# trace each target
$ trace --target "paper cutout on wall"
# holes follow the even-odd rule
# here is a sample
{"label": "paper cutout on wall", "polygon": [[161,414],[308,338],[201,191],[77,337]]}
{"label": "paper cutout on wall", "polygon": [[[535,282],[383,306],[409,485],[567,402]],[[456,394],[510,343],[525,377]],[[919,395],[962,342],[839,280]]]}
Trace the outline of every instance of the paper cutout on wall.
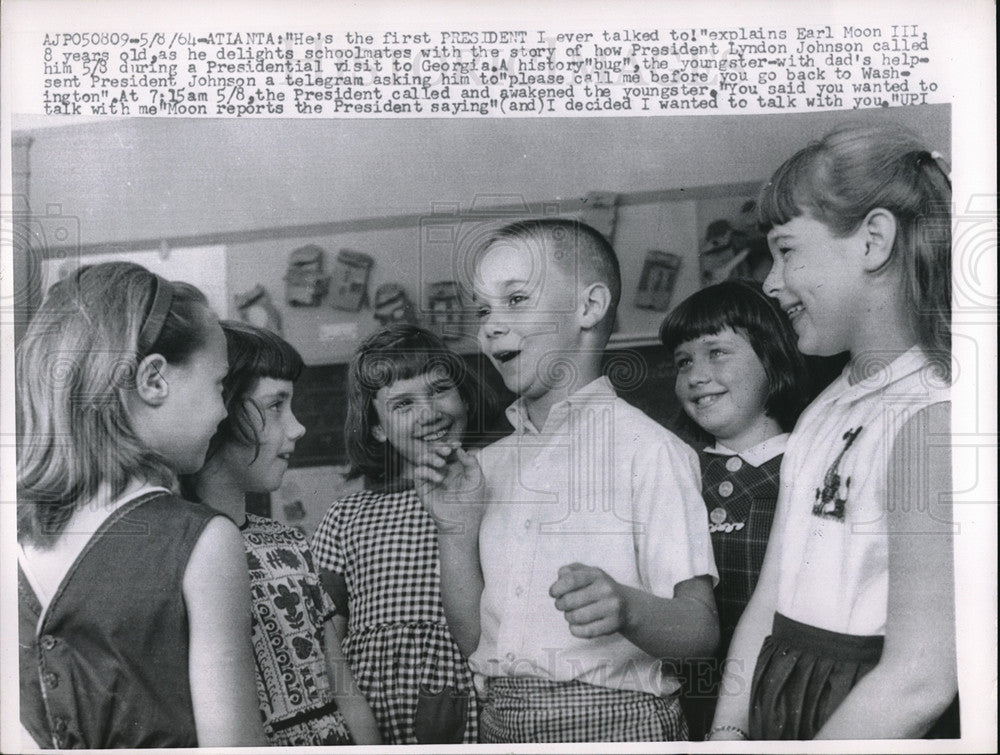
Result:
{"label": "paper cutout on wall", "polygon": [[234,296],[235,308],[243,321],[259,327],[265,328],[279,335],[282,333],[282,327],[280,314],[275,307],[267,291],[262,285],[258,284],[250,291]]}
{"label": "paper cutout on wall", "polygon": [[407,322],[416,325],[417,319],[415,308],[405,290],[400,284],[388,283],[379,286],[376,290],[373,301],[374,318],[383,326],[398,322]]}
{"label": "paper cutout on wall", "polygon": [[331,298],[330,303],[332,307],[347,311],[359,311],[367,302],[367,285],[371,269],[374,263],[373,259],[365,254],[343,249],[338,252],[331,278]]}
{"label": "paper cutout on wall", "polygon": [[678,255],[657,250],[651,250],[647,252],[635,298],[635,307],[643,309],[648,309],[656,311],[666,311],[669,307],[676,280],[677,274],[681,264],[681,259]]}
{"label": "paper cutout on wall", "polygon": [[459,286],[456,281],[441,281],[429,284],[427,306],[431,323],[444,340],[455,340],[462,337],[462,305]]}
{"label": "paper cutout on wall", "polygon": [[316,245],[307,245],[291,251],[287,271],[284,277],[287,304],[291,306],[318,306],[329,289],[329,277],[324,274],[324,250]]}
{"label": "paper cutout on wall", "polygon": [[618,199],[618,194],[612,192],[590,191],[584,199],[584,208],[580,216],[581,221],[593,227],[604,235],[609,242],[613,242],[616,222],[616,214]]}

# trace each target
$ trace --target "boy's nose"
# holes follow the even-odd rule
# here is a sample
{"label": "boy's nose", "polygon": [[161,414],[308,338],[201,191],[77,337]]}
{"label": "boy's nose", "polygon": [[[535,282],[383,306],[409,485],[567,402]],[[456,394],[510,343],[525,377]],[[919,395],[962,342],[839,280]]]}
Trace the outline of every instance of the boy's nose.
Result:
{"label": "boy's nose", "polygon": [[507,324],[501,320],[497,314],[492,313],[486,317],[481,326],[481,332],[487,337],[494,337],[505,334],[509,328]]}

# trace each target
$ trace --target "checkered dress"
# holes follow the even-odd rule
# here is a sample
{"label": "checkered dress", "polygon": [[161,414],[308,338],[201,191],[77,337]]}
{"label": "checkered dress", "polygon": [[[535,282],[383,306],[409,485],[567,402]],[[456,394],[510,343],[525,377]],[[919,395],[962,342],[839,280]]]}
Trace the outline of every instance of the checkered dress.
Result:
{"label": "checkered dress", "polygon": [[531,677],[491,677],[486,679],[487,691],[480,722],[480,735],[483,743],[571,743],[594,742],[671,741],[688,740],[688,730],[677,698],[665,698],[633,690],[619,690],[596,686],[577,681],[557,682]]}
{"label": "checkered dress", "polygon": [[[436,528],[412,489],[388,493],[363,491],[336,501],[325,516],[313,538],[313,552],[319,569],[342,575],[347,587],[348,630],[342,646],[358,684],[371,705],[386,744],[413,744],[445,739],[459,743],[477,742],[477,711],[468,664],[451,638],[444,614],[440,592],[440,570]],[[440,730],[457,724],[460,730],[447,732]]]}

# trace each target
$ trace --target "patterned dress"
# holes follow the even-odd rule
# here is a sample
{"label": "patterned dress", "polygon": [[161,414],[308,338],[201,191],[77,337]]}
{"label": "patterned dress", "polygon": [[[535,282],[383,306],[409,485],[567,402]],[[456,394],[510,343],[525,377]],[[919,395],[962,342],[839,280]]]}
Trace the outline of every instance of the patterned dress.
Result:
{"label": "patterned dress", "polygon": [[357,682],[371,705],[385,744],[448,743],[475,743],[477,739],[477,714],[470,672],[446,625],[440,592],[440,567],[435,526],[412,489],[388,493],[363,491],[334,502],[312,539],[318,568],[343,577],[347,587],[348,627],[343,647]]}
{"label": "patterned dress", "polygon": [[252,637],[256,662],[256,679],[261,713],[269,740],[274,746],[307,746],[349,744],[353,743],[341,713],[337,709],[329,674],[324,646],[324,625],[336,611],[320,584],[307,543],[300,532],[269,519],[248,514],[242,529],[249,568],[252,600]]}

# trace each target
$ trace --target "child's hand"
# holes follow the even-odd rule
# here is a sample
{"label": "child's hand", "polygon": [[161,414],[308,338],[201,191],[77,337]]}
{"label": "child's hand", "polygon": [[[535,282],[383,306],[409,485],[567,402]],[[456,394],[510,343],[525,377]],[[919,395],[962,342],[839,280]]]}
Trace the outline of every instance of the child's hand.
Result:
{"label": "child's hand", "polygon": [[557,581],[548,589],[555,602],[556,608],[563,612],[573,636],[581,638],[592,638],[619,632],[626,626],[626,599],[621,586],[601,569],[576,563],[559,568]]}
{"label": "child's hand", "polygon": [[484,478],[477,460],[455,443],[437,447],[427,454],[420,464],[413,471],[415,487],[422,504],[442,532],[477,533],[485,509],[484,492]]}

